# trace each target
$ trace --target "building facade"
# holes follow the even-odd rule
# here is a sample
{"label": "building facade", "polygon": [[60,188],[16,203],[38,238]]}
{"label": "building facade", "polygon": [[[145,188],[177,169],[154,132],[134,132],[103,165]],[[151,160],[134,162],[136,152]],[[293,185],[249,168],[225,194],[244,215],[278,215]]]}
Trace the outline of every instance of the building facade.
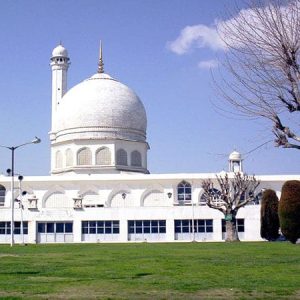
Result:
{"label": "building facade", "polygon": [[[11,243],[11,216],[14,215],[14,242],[19,243],[127,242],[221,241],[225,239],[225,229],[223,216],[219,211],[209,208],[202,199],[203,190],[201,186],[204,179],[216,180],[215,174],[149,174],[147,163],[147,152],[149,148],[146,137],[147,121],[145,109],[139,97],[128,87],[105,73],[101,48],[97,73],[67,91],[67,74],[70,61],[67,50],[61,44],[53,50],[51,59],[52,79],[52,122],[50,134],[51,146],[51,176],[42,176],[26,177],[12,193],[10,184],[11,177],[0,176],[0,243]],[[250,241],[260,241],[260,213],[259,196],[251,204],[239,210],[237,217],[237,226],[240,239]],[[286,180],[299,179],[299,176],[278,176],[257,176],[261,183],[259,189],[272,188],[280,194],[281,187]],[[242,172],[242,156],[235,151],[229,155],[229,176],[233,176],[234,172]],[[14,211],[11,208],[12,199],[16,199]],[[23,189],[27,191],[26,195],[22,196]]]}

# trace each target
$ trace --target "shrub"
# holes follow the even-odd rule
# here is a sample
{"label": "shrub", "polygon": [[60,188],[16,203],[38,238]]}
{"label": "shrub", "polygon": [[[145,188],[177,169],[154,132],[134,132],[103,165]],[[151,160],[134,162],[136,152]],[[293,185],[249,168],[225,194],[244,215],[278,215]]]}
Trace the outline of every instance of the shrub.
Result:
{"label": "shrub", "polygon": [[292,180],[294,181],[286,181],[282,188],[282,192],[279,205],[279,214],[281,231],[287,239],[293,243],[296,243],[297,239],[300,238],[300,181]]}
{"label": "shrub", "polygon": [[278,203],[279,201],[277,196],[274,190],[268,189],[263,192],[261,204],[261,237],[266,239],[270,241],[272,241],[276,240],[279,236],[279,224],[278,207]]}

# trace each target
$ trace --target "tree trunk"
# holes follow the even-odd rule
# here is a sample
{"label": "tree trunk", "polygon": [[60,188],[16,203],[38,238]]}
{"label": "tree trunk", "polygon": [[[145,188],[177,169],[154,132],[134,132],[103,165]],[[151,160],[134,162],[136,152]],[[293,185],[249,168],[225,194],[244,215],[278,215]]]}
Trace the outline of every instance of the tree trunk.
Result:
{"label": "tree trunk", "polygon": [[233,218],[230,220],[226,220],[226,237],[225,241],[228,242],[235,242],[239,241],[236,225],[236,220],[237,219]]}

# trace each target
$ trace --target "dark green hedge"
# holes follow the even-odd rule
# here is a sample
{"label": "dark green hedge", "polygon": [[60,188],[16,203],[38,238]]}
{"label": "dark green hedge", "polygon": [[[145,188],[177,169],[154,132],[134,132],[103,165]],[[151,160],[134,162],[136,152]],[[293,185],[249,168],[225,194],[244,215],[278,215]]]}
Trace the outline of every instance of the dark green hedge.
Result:
{"label": "dark green hedge", "polygon": [[300,236],[300,181],[295,180],[291,181],[287,181],[283,186],[279,205],[279,214],[281,231],[287,239],[293,243],[295,243]]}
{"label": "dark green hedge", "polygon": [[276,240],[279,236],[279,223],[278,208],[279,200],[274,190],[268,189],[263,192],[261,203],[261,227],[260,234],[261,232],[261,237],[270,241],[272,241]]}

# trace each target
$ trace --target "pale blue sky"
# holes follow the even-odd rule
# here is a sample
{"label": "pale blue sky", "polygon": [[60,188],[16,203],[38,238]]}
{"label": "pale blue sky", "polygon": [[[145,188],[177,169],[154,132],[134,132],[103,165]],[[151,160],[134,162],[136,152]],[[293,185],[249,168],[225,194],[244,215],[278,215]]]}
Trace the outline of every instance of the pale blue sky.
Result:
{"label": "pale blue sky", "polygon": [[[271,124],[245,120],[226,118],[215,111],[211,102],[215,98],[209,69],[205,68],[208,60],[214,65],[216,57],[221,57],[222,50],[212,44],[190,47],[186,53],[180,55],[170,49],[170,43],[178,38],[182,29],[187,26],[202,25],[210,28],[235,1],[221,0],[202,1],[198,0],[165,0],[149,1],[145,0],[93,1],[86,0],[68,1],[0,1],[0,60],[1,64],[0,81],[1,96],[0,105],[2,116],[0,122],[0,144],[10,146],[16,145],[30,140],[36,135],[43,139],[40,145],[32,145],[16,150],[16,170],[26,175],[48,175],[50,168],[50,159],[49,140],[51,101],[51,71],[49,65],[49,60],[53,48],[62,40],[64,46],[68,49],[71,62],[68,75],[68,88],[73,86],[96,72],[99,47],[99,39],[103,40],[105,71],[130,87],[139,95],[146,108],[148,119],[148,141],[151,147],[148,158],[148,166],[151,173],[218,172],[223,169],[227,170],[227,156],[234,148],[241,152],[245,153],[266,141],[272,139]],[[270,143],[245,158],[245,172],[259,174],[299,173],[300,159],[300,151],[277,149]],[[0,149],[0,173],[4,173],[10,165],[10,152],[5,149]],[[211,37],[208,30],[206,41]]]}

